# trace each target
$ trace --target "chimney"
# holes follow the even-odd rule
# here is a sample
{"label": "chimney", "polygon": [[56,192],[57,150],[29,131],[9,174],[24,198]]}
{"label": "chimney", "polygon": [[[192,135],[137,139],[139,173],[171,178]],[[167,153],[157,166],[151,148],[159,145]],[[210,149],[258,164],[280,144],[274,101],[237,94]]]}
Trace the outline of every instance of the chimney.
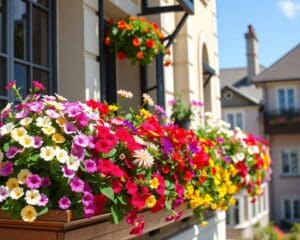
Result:
{"label": "chimney", "polygon": [[252,25],[249,25],[248,27],[248,31],[249,32],[245,33],[246,42],[247,56],[247,65],[248,81],[251,82],[253,77],[259,74],[259,68],[258,49],[258,40],[256,36],[255,31]]}

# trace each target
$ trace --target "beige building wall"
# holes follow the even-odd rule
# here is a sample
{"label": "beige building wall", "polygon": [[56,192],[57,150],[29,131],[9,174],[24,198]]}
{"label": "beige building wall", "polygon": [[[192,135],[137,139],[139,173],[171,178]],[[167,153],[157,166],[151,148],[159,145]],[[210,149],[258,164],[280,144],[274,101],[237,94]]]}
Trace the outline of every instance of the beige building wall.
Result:
{"label": "beige building wall", "polygon": [[273,164],[272,168],[273,170],[271,186],[271,194],[270,196],[272,205],[271,206],[272,218],[275,222],[279,223],[282,218],[283,220],[283,198],[295,198],[300,199],[300,190],[299,185],[300,179],[300,175],[292,176],[283,176],[282,171],[282,158],[281,154],[282,150],[287,149],[298,149],[298,157],[300,153],[300,144],[299,146],[300,139],[300,135],[272,135],[269,139],[270,144],[271,148],[271,155],[273,160],[272,164]]}
{"label": "beige building wall", "polygon": [[252,133],[258,136],[263,136],[263,127],[260,119],[259,112],[259,106],[246,106],[244,107],[233,107],[231,108],[227,107],[222,109],[222,119],[226,120],[226,117],[227,113],[238,113],[236,112],[242,113],[243,121],[245,128],[243,129],[247,132]]}
{"label": "beige building wall", "polygon": [[[294,88],[295,90],[295,94],[296,102],[295,100],[296,105],[296,109],[300,107],[300,85],[299,81],[284,81],[284,85],[282,81],[278,82],[274,82],[266,83],[267,85],[268,86],[264,87],[264,97],[266,110],[273,111],[273,110],[277,110],[279,109],[278,104],[278,95],[277,93],[279,88]],[[259,86],[261,85],[260,83]]]}

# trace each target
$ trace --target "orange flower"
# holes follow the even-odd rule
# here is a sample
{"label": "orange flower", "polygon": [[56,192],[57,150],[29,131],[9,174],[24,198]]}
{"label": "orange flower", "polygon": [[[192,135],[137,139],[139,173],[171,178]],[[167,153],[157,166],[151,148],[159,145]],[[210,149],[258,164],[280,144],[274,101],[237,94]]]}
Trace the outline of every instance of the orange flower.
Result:
{"label": "orange flower", "polygon": [[120,60],[124,60],[126,58],[126,54],[124,52],[120,51],[121,52],[118,52],[117,56]]}
{"label": "orange flower", "polygon": [[165,59],[164,66],[166,67],[170,66],[172,63],[173,62],[169,59],[167,59],[166,61]]}
{"label": "orange flower", "polygon": [[125,26],[127,31],[128,31],[132,30],[132,26],[130,24],[126,24],[126,26]]}
{"label": "orange flower", "polygon": [[143,59],[144,57],[144,53],[141,51],[136,54],[137,59]]}
{"label": "orange flower", "polygon": [[152,39],[146,39],[146,47],[151,48],[153,48],[154,44],[154,40]]}
{"label": "orange flower", "polygon": [[139,20],[143,22],[147,22],[147,20],[143,17],[139,17]]}
{"label": "orange flower", "polygon": [[126,24],[125,20],[121,19],[123,20],[119,20],[118,23],[118,29],[121,30],[125,29],[126,25]]}
{"label": "orange flower", "polygon": [[111,40],[109,36],[106,36],[104,41],[105,45],[110,46],[111,44]]}
{"label": "orange flower", "polygon": [[148,33],[149,32],[149,28],[144,28],[143,31],[144,33]]}
{"label": "orange flower", "polygon": [[136,20],[136,17],[135,16],[131,16],[130,15],[129,20],[132,21]]}
{"label": "orange flower", "polygon": [[133,46],[135,47],[139,47],[141,45],[141,41],[138,37],[134,37],[132,41]]}

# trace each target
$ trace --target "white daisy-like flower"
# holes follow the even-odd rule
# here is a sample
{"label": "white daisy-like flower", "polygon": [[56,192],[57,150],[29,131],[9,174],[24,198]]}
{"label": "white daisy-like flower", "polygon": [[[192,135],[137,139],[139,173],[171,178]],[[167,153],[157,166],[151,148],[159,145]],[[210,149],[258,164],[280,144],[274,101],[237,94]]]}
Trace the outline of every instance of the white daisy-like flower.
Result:
{"label": "white daisy-like flower", "polygon": [[60,149],[60,148],[56,150],[56,156],[57,160],[61,163],[66,163],[66,161],[68,161],[70,157],[68,154],[68,152],[63,149]]}
{"label": "white daisy-like flower", "polygon": [[32,205],[38,205],[41,199],[41,196],[38,190],[34,189],[35,190],[27,190],[26,192],[25,199],[27,203],[27,204]]}
{"label": "white daisy-like flower", "polygon": [[136,142],[141,145],[146,146],[146,142],[141,138],[136,135],[133,136],[135,141]]}
{"label": "white daisy-like flower", "polygon": [[148,106],[153,106],[154,104],[154,102],[150,95],[149,95],[145,93],[142,94],[144,103],[150,105]]}
{"label": "white daisy-like flower", "polygon": [[136,158],[132,162],[140,167],[148,169],[149,168],[153,165],[154,161],[154,159],[152,155],[145,149],[140,149],[142,150],[135,150],[134,153],[133,157]]}
{"label": "white daisy-like flower", "polygon": [[120,89],[120,90],[117,91],[117,95],[121,96],[119,97],[128,98],[133,98],[133,93],[132,92]]}
{"label": "white daisy-like flower", "polygon": [[244,153],[239,153],[235,154],[232,158],[232,159],[234,163],[238,163],[239,161],[243,161],[245,157]]}
{"label": "white daisy-like flower", "polygon": [[20,124],[23,126],[27,126],[31,124],[32,120],[32,118],[28,117],[25,118],[20,121]]}
{"label": "white daisy-like flower", "polygon": [[55,154],[56,152],[54,148],[50,146],[45,146],[47,147],[42,147],[40,151],[40,155],[42,159],[43,158],[45,161],[49,161],[53,160],[54,156],[55,158]]}
{"label": "white daisy-like flower", "polygon": [[36,120],[36,125],[39,127],[47,128],[47,127],[51,126],[51,119],[47,116],[43,116],[45,117],[38,117]]}
{"label": "white daisy-like flower", "polygon": [[77,171],[79,169],[80,165],[80,160],[77,158],[71,155],[69,158],[69,159],[66,160],[66,162],[68,169],[75,171]]}
{"label": "white daisy-like flower", "polygon": [[259,153],[259,149],[257,145],[253,145],[255,146],[249,146],[247,149],[248,153],[252,155],[255,154]]}
{"label": "white daisy-like flower", "polygon": [[0,128],[0,135],[4,136],[5,135],[11,133],[11,132],[14,128],[15,127],[13,123],[9,123],[4,125]]}
{"label": "white daisy-like flower", "polygon": [[14,128],[11,132],[11,136],[13,139],[14,140],[18,142],[20,142],[23,137],[27,135],[27,132],[24,127],[17,127],[19,128]]}
{"label": "white daisy-like flower", "polygon": [[34,138],[32,136],[26,135],[21,139],[20,139],[19,143],[25,148],[29,148],[34,146]]}
{"label": "white daisy-like flower", "polygon": [[23,188],[19,187],[17,187],[11,190],[13,191],[10,192],[10,196],[12,199],[16,200],[22,197],[24,194]]}

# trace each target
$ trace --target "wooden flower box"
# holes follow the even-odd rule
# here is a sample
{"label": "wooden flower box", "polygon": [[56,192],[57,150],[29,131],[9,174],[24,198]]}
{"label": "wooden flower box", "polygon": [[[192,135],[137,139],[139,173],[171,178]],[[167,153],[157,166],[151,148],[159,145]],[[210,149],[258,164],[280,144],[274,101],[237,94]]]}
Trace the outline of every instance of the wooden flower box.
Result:
{"label": "wooden flower box", "polygon": [[[14,220],[9,216],[0,211],[0,239],[3,240],[81,240],[92,240],[131,239],[137,237],[129,234],[131,227],[124,220],[118,224],[111,224],[109,220],[110,218],[110,214],[105,214],[93,217],[89,219],[75,219],[73,216],[71,211],[53,210],[40,217],[34,223],[27,223],[21,220]],[[180,220],[176,223],[172,222],[166,222],[165,219],[170,213],[166,211],[162,211],[154,214],[147,212],[143,213],[145,220],[145,225],[144,234],[173,224],[178,226],[174,226],[173,233],[177,231],[181,228],[177,223],[188,222]],[[191,209],[185,209],[183,211],[183,215],[181,219],[186,219],[192,215]],[[138,239],[142,239],[139,236]]]}

